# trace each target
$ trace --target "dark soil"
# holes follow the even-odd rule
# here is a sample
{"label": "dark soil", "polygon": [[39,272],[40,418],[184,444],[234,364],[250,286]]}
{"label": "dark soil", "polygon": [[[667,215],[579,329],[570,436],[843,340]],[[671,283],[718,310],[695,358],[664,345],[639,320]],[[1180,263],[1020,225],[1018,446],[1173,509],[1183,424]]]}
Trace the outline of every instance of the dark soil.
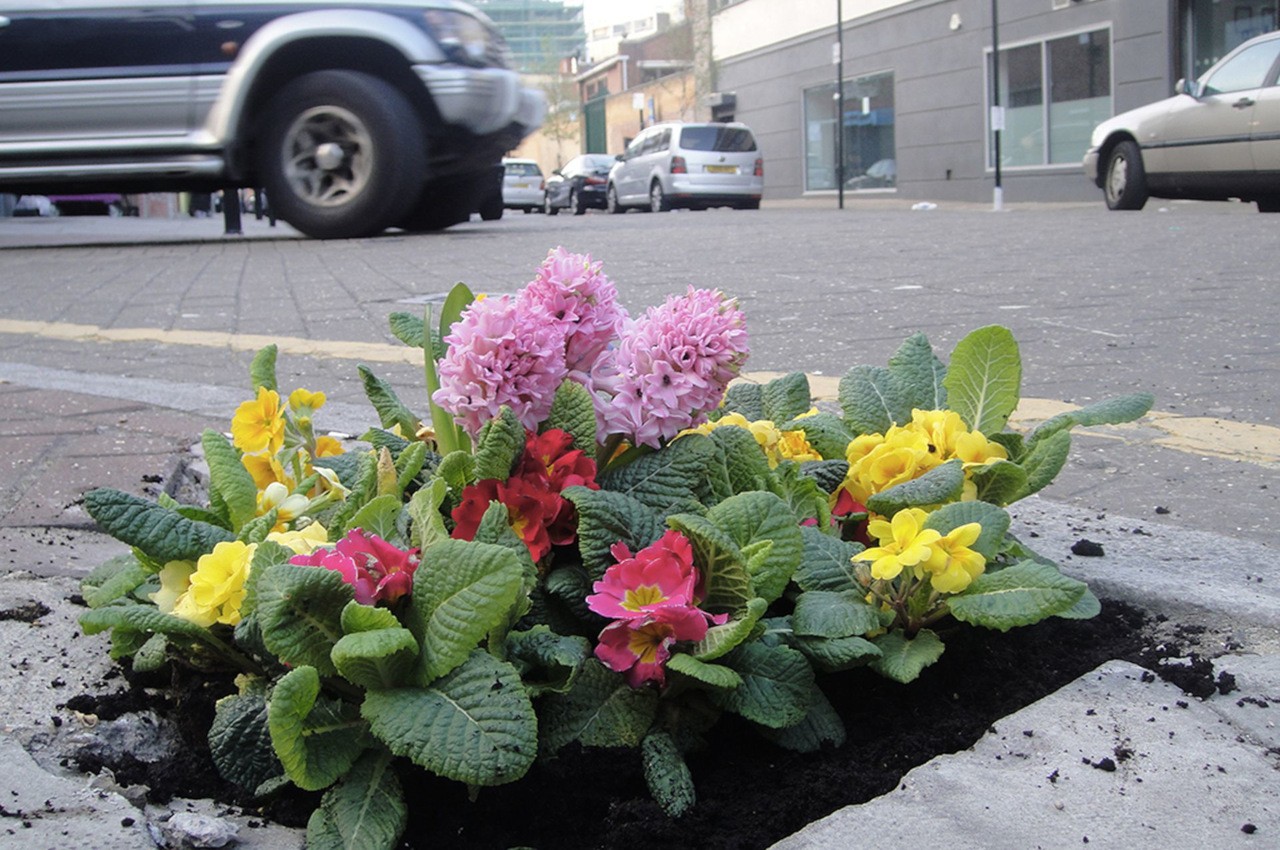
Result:
{"label": "dark soil", "polygon": [[[821,684],[849,730],[847,744],[812,754],[795,754],[763,741],[742,721],[726,716],[711,734],[708,748],[687,758],[697,789],[697,807],[679,820],[668,819],[647,795],[637,751],[567,750],[556,759],[536,764],[527,776],[512,785],[481,789],[472,801],[465,787],[410,768],[401,772],[411,816],[402,850],[537,848],[562,850],[649,847],[737,850],[764,848],[843,806],[866,801],[892,790],[906,772],[938,755],[968,749],[999,719],[1057,690],[1109,659],[1127,659],[1160,673],[1191,694],[1203,696],[1230,684],[1212,680],[1212,666],[1195,655],[1191,665],[1161,665],[1161,658],[1185,653],[1176,641],[1165,640],[1152,647],[1145,615],[1122,604],[1106,603],[1099,617],[1085,622],[1056,619],[1006,633],[967,628],[943,635],[947,648],[943,658],[911,685],[898,685],[863,669],[823,678]],[[110,765],[121,783],[140,782],[151,786],[153,800],[173,795],[214,797],[229,803],[246,804],[212,769],[203,742],[218,689],[205,687],[158,706],[171,712],[180,709],[189,747],[178,765]],[[277,801],[265,814],[301,827],[317,796],[300,795]]]}

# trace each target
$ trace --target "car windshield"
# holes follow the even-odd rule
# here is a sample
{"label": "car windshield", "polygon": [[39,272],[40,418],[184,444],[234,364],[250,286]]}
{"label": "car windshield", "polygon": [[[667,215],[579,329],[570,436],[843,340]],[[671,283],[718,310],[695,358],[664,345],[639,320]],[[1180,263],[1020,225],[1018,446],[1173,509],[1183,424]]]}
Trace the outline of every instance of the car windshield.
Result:
{"label": "car windshield", "polygon": [[584,170],[589,170],[608,169],[615,163],[615,158],[608,155],[599,155],[597,156],[584,157],[581,165]]}
{"label": "car windshield", "polygon": [[1280,52],[1280,38],[1255,45],[1243,51],[1222,66],[1209,77],[1202,88],[1202,94],[1207,95],[1247,90],[1261,87]]}
{"label": "car windshield", "polygon": [[725,152],[748,152],[756,150],[756,144],[751,131],[741,127],[717,126],[684,127],[681,132],[680,146],[687,150]]}
{"label": "car windshield", "polygon": [[505,175],[510,176],[524,177],[539,176],[541,173],[539,167],[534,163],[507,163],[505,166]]}

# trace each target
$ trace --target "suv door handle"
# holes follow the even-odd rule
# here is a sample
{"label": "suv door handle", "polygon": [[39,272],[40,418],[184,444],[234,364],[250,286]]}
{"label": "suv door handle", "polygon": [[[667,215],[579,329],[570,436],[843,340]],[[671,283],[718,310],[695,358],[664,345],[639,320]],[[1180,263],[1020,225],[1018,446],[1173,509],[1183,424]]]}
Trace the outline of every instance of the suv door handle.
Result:
{"label": "suv door handle", "polygon": [[1240,109],[1244,109],[1249,108],[1255,105],[1255,101],[1251,98],[1247,97],[1243,97],[1232,104],[1233,108]]}

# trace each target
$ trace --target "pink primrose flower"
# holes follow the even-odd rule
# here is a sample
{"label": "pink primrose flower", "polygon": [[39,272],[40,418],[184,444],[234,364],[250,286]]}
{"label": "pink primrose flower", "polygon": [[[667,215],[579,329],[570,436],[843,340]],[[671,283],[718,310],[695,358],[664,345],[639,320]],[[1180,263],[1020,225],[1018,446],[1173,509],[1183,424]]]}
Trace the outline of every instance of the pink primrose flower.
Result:
{"label": "pink primrose flower", "polygon": [[665,664],[670,657],[672,646],[678,641],[698,641],[705,636],[708,626],[704,615],[694,608],[661,608],[638,620],[617,620],[606,627],[600,634],[594,652],[595,656],[610,669],[623,674],[631,687],[638,688],[650,680],[661,686],[665,685]]}
{"label": "pink primrose flower", "polygon": [[676,531],[668,531],[656,542],[633,556],[625,545],[617,542],[610,551],[619,562],[607,569],[602,579],[593,584],[594,594],[586,598],[589,609],[605,617],[622,620],[641,620],[662,609],[693,609],[699,576],[693,562],[692,546],[684,536]]}
{"label": "pink primrose flower", "polygon": [[410,592],[414,573],[419,563],[418,549],[402,550],[376,535],[355,528],[332,548],[320,547],[309,555],[294,555],[288,563],[305,566],[317,566],[338,572],[346,582],[354,588],[356,602],[367,605],[374,605],[380,601],[393,602]]}

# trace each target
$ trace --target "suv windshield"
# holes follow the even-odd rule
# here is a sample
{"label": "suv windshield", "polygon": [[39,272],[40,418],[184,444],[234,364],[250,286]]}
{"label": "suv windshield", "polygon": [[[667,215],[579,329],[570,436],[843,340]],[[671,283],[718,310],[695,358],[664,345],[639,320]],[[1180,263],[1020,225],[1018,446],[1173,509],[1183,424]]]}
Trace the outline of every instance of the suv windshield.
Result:
{"label": "suv windshield", "polygon": [[747,152],[756,150],[756,144],[751,132],[747,129],[724,126],[701,126],[682,128],[680,146],[687,150],[725,152]]}

